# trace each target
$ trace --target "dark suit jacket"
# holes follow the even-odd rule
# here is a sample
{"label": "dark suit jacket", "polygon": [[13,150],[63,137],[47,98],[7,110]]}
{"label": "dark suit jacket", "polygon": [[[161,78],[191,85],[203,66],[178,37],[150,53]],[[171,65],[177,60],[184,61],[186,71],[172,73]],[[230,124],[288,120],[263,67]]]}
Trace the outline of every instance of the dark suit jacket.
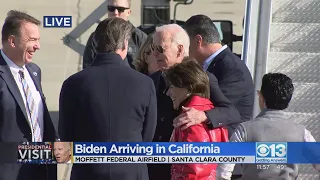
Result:
{"label": "dark suit jacket", "polygon": [[[255,96],[254,90],[253,81],[250,73],[247,67],[243,61],[237,56],[228,48],[226,48],[213,59],[207,70],[215,75],[219,82],[219,86],[223,93],[231,102],[238,110],[241,116],[241,120],[239,121],[227,122],[229,121],[219,121],[223,125],[228,125],[235,122],[234,127],[239,123],[247,121],[252,119],[253,108],[254,100],[254,94]],[[210,117],[211,113],[209,110],[208,114]]]}
{"label": "dark suit jacket", "polygon": [[[0,142],[17,142],[32,141],[31,130],[27,120],[26,109],[21,94],[8,65],[6,63],[1,54],[0,55]],[[40,180],[47,179],[47,176],[51,176],[52,179],[56,178],[56,166],[38,165],[24,165],[14,164],[10,165],[6,164],[0,164],[0,180],[30,179],[31,180],[38,179]],[[57,135],[46,105],[41,86],[41,70],[36,64],[30,63],[25,66],[29,72],[34,83],[42,98],[44,109],[44,115],[43,119],[44,123],[44,128],[43,141],[55,141]],[[50,172],[46,171],[50,169]],[[54,173],[49,175],[48,173]]]}
{"label": "dark suit jacket", "polygon": [[[150,78],[124,65],[124,62],[118,54],[110,53],[99,54],[93,64],[89,67],[68,78],[63,84],[60,97],[60,108],[59,133],[62,141],[78,141],[117,142],[140,142],[142,141],[151,142],[155,132],[156,124],[157,110],[156,97],[154,85]],[[84,180],[91,179],[100,180],[98,179],[109,180],[117,179],[126,180],[143,180],[148,178],[147,166],[144,164],[103,164],[99,165],[73,165],[71,179]]]}
{"label": "dark suit jacket", "polygon": [[[156,129],[156,133],[153,141],[158,142],[168,142],[170,138],[173,128],[172,124],[174,119],[178,114],[178,112],[174,110],[172,101],[169,96],[165,94],[166,87],[166,83],[160,71],[151,75],[151,77],[154,81],[157,92],[158,114],[158,124]],[[214,104],[215,108],[209,111],[211,113],[207,113],[209,119],[211,123],[210,127],[219,127],[222,125],[218,122],[228,122],[232,123],[240,121],[240,115],[237,110],[223,94],[219,87],[218,82],[215,76],[211,73],[207,72],[209,78],[210,88],[210,98]],[[165,179],[170,179],[170,165],[152,164],[148,165],[149,169],[149,174],[150,180]]]}

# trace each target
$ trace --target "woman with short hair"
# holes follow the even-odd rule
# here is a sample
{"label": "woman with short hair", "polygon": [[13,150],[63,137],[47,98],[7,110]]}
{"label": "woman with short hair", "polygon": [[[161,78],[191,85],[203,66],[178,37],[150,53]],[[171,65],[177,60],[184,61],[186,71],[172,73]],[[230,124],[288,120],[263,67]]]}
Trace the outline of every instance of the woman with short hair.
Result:
{"label": "woman with short hair", "polygon": [[[196,60],[192,58],[186,58],[180,63],[175,65],[167,70],[164,74],[166,80],[168,84],[168,88],[167,95],[171,97],[175,109],[181,112],[183,111],[183,107],[192,108],[203,111],[206,111],[214,108],[213,104],[210,100],[210,90],[209,79],[207,74]],[[184,130],[177,128],[174,129],[170,140],[172,142],[228,142],[228,133],[227,129],[223,127],[212,129],[210,129],[206,123],[195,125]],[[187,180],[215,180],[217,164],[173,164],[171,168],[171,179],[174,180],[182,179]]]}

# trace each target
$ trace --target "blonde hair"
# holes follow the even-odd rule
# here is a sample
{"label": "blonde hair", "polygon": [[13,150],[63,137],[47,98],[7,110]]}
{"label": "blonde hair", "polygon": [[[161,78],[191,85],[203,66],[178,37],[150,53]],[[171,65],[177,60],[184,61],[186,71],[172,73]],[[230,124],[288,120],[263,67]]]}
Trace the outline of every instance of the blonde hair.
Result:
{"label": "blonde hair", "polygon": [[151,50],[150,46],[153,42],[153,36],[152,34],[148,36],[146,40],[142,45],[139,50],[136,59],[134,59],[133,63],[137,71],[142,72],[140,73],[148,74],[148,65],[146,61],[147,55],[145,54],[149,51],[151,54]]}

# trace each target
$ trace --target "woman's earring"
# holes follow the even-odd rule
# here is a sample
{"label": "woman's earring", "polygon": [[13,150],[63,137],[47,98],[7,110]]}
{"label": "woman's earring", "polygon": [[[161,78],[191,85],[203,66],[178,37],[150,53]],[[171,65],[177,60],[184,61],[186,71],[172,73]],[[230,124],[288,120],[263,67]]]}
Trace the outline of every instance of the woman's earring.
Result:
{"label": "woman's earring", "polygon": [[191,94],[192,93],[187,93],[186,95],[188,98]]}

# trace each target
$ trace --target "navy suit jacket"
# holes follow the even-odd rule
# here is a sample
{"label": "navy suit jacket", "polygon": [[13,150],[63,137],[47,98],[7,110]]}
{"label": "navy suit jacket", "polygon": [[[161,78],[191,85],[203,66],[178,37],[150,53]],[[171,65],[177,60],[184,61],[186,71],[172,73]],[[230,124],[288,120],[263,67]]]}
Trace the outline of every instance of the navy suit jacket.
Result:
{"label": "navy suit jacket", "polygon": [[[225,121],[221,121],[222,125],[234,123],[233,129],[240,123],[252,119],[253,108],[254,100],[254,89],[252,77],[245,63],[228,48],[226,48],[213,59],[207,70],[208,71],[214,74],[218,81],[219,86],[222,92],[237,109],[240,113],[241,119],[231,122]],[[208,111],[209,117],[212,112]]]}
{"label": "navy suit jacket", "polygon": [[[65,141],[92,142],[90,141],[105,142],[151,142],[153,138],[156,126],[157,109],[155,88],[152,80],[147,76],[134,70],[126,65],[119,55],[114,53],[106,53],[104,54],[99,54],[92,65],[77,73],[68,78],[63,84],[60,95],[59,124],[59,132],[61,140]],[[110,179],[133,180],[141,180],[148,179],[147,164],[124,164],[78,165],[74,164],[72,170],[71,179],[81,180],[94,179]]]}
{"label": "navy suit jacket", "polygon": [[[32,141],[31,129],[28,123],[26,109],[21,95],[19,89],[9,67],[0,53],[0,142],[21,142]],[[24,179],[28,180],[29,179],[47,179],[56,177],[56,171],[55,166],[39,165],[30,165],[10,164],[0,164],[0,179],[3,180]],[[42,98],[44,109],[44,114],[43,118],[44,124],[44,128],[43,141],[54,141],[58,138],[47,108],[41,86],[41,70],[35,63],[28,63],[26,68],[29,72],[34,83]]]}

